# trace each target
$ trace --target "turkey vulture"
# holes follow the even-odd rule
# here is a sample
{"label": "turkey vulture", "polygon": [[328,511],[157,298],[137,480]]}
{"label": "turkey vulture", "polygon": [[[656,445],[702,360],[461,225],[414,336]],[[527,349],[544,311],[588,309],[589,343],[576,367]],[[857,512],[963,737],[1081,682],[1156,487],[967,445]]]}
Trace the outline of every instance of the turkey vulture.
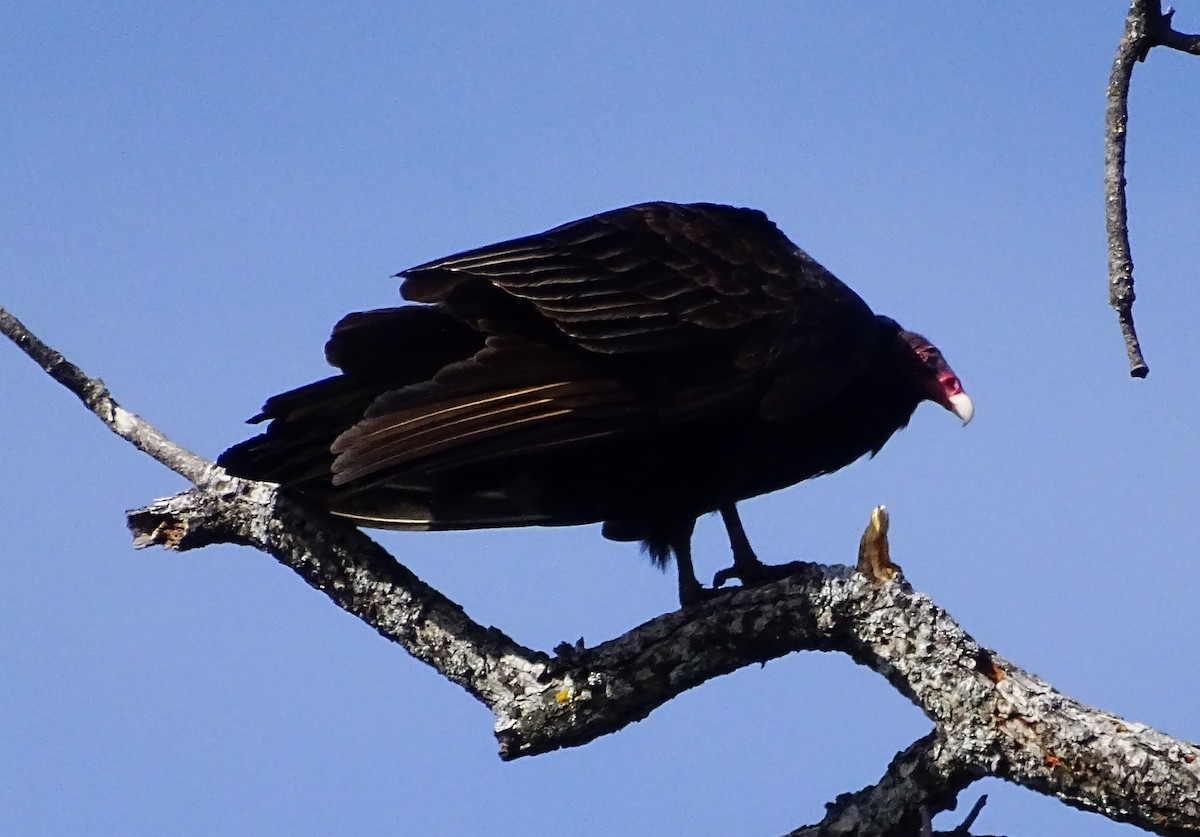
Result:
{"label": "turkey vulture", "polygon": [[736,502],[836,470],[881,448],[924,400],[935,401],[967,423],[974,407],[951,369],[931,342],[872,311],[860,297],[794,244],[760,211],[718,205],[652,202],[606,212],[540,233],[443,258],[402,271],[402,296],[416,305],[352,313],[336,324],[325,356],[340,374],[270,398],[253,422],[272,421],[265,433],[226,450],[218,462],[235,475],[276,482],[318,499],[334,513],[366,526],[420,531],[602,522],[606,538],[639,542],[660,567],[676,558],[681,603],[688,605],[712,594],[695,579],[689,544],[697,517],[719,510],[733,546],[733,566],[719,574],[714,587],[731,577],[750,584],[781,575],[756,559],[736,513]]}

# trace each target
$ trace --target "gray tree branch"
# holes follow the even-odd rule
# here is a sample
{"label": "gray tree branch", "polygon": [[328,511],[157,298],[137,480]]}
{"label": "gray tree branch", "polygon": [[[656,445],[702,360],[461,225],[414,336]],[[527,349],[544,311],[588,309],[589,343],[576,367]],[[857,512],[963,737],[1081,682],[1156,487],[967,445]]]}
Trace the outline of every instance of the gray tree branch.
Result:
{"label": "gray tree branch", "polygon": [[217,466],[168,439],[150,424],[120,406],[100,379],[88,377],[80,368],[67,360],[58,352],[45,344],[8,311],[0,307],[0,332],[11,339],[18,347],[54,379],[75,395],[113,432],[170,469],[183,476],[195,485],[207,484],[216,472],[221,471]]}
{"label": "gray tree branch", "polygon": [[945,747],[936,732],[931,733],[896,755],[879,782],[855,793],[843,794],[827,806],[827,812],[821,822],[791,831],[786,837],[847,837],[852,835],[919,834],[931,814],[954,807],[957,794],[980,776],[978,772],[954,761],[953,748]]}
{"label": "gray tree branch", "polygon": [[[251,545],[282,561],[337,604],[465,689],[494,712],[501,758],[510,759],[586,743],[644,717],[683,691],[736,668],[802,650],[840,651],[881,674],[934,722],[934,731],[897,755],[878,783],[833,801],[821,823],[795,830],[792,835],[927,834],[930,815],[953,807],[958,793],[980,776],[998,776],[1087,810],[1161,834],[1200,834],[1200,748],[1081,704],[979,645],[928,598],[914,591],[888,560],[885,533],[865,534],[857,572],[847,567],[808,565],[783,582],[747,590],[735,590],[691,610],[663,615],[593,649],[563,647],[556,656],[523,647],[501,632],[472,621],[462,608],[423,582],[361,532],[299,498],[281,494],[269,485],[230,478],[219,467],[172,442],[151,425],[121,407],[101,381],[90,378],[0,308],[0,330],[116,433],[198,487],[128,515],[136,546],[158,545],[181,551],[221,542]],[[1125,184],[1128,99],[1133,66],[1158,45],[1200,56],[1200,36],[1177,32],[1159,0],[1132,0],[1108,85],[1105,168],[1110,300],[1119,317],[1133,377],[1148,375],[1133,322],[1134,283]],[[954,834],[968,830],[977,808]]]}
{"label": "gray tree branch", "polygon": [[593,649],[563,648],[556,657],[524,648],[499,632],[474,623],[457,606],[421,582],[358,530],[261,484],[232,479],[224,490],[191,491],[129,514],[139,547],[156,544],[183,551],[216,542],[246,543],[274,555],[337,603],[465,688],[494,711],[501,757],[510,759],[583,744],[642,718],[685,690],[737,668],[803,650],[840,651],[879,673],[934,721],[937,734],[931,750],[900,759],[878,785],[844,801],[824,834],[852,833],[837,826],[851,821],[862,834],[864,821],[894,827],[920,807],[935,812],[951,805],[958,790],[982,775],[999,776],[1087,810],[1163,833],[1200,833],[1200,748],[1079,703],[976,643],[942,610],[898,575],[881,585],[849,567],[810,565],[776,584],[731,591],[701,606],[665,614]]}
{"label": "gray tree branch", "polygon": [[1134,63],[1144,60],[1153,47],[1162,46],[1200,56],[1200,35],[1189,35],[1175,31],[1171,24],[1173,9],[1163,13],[1160,0],[1132,0],[1123,35],[1116,52],[1108,85],[1105,127],[1105,177],[1106,227],[1108,240],[1109,290],[1110,303],[1117,313],[1129,360],[1131,377],[1145,378],[1149,373],[1136,332],[1132,310],[1135,299],[1133,263],[1129,238],[1125,171],[1129,89]]}
{"label": "gray tree branch", "polygon": [[[211,492],[189,492],[130,514],[139,545],[155,543],[184,550],[220,541],[249,544],[278,557],[343,607],[468,689],[493,710],[502,758],[510,759],[582,744],[641,719],[685,690],[740,667],[804,650],[837,650],[881,674],[933,720],[937,728],[936,759],[922,770],[938,782],[913,782],[914,770],[905,770],[908,807],[935,807],[946,792],[982,775],[1001,776],[1086,809],[1145,826],[1169,818],[1200,831],[1200,768],[1197,747],[1081,704],[977,644],[948,614],[898,576],[880,585],[848,567],[812,565],[773,585],[731,591],[701,606],[666,614],[591,649],[564,649],[555,657],[526,649],[501,634],[471,622],[462,610],[428,588],[358,531],[282,495],[246,483],[215,501]],[[877,806],[886,779],[863,797],[865,806]],[[846,817],[868,816],[847,808]]]}
{"label": "gray tree branch", "polygon": [[957,793],[980,776],[999,776],[1084,809],[1161,834],[1200,834],[1200,747],[1081,704],[978,644],[926,596],[913,590],[887,558],[886,517],[878,509],[860,547],[860,572],[850,567],[807,564],[782,582],[731,591],[692,609],[665,614],[591,649],[562,646],[554,656],[522,646],[498,630],[473,622],[460,607],[423,582],[358,529],[270,485],[228,477],[219,467],[179,447],[141,419],[118,406],[105,387],[38,340],[15,318],[0,308],[0,330],[81,400],[116,433],[193,482],[198,488],[127,513],[136,544],[184,551],[216,543],[248,544],[277,558],[337,604],[462,687],[492,710],[502,759],[512,759],[585,743],[641,719],[683,691],[740,667],[804,650],[839,651],[882,675],[934,722],[934,732],[898,755],[878,784],[832,802],[824,821],[794,834],[919,834],[919,819],[953,807]]}

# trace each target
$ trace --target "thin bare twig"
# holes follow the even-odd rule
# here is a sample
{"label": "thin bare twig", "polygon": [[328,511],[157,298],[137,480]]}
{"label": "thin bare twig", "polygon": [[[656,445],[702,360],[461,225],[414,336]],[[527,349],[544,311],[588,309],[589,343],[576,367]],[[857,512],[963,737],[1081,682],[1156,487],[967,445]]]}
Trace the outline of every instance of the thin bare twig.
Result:
{"label": "thin bare twig", "polygon": [[0,333],[8,337],[55,380],[75,395],[112,431],[197,486],[208,483],[217,472],[224,473],[217,466],[174,442],[144,420],[120,406],[100,379],[90,378],[82,370],[39,339],[18,319],[4,308],[0,308]]}
{"label": "thin bare twig", "polygon": [[1135,299],[1133,264],[1129,239],[1125,172],[1129,90],[1134,64],[1145,59],[1152,47],[1160,46],[1200,55],[1200,35],[1189,35],[1175,31],[1171,25],[1172,9],[1163,14],[1160,0],[1132,0],[1121,40],[1115,55],[1107,91],[1105,158],[1106,229],[1108,238],[1110,303],[1117,313],[1129,360],[1131,377],[1144,378],[1149,373],[1136,332],[1132,310]]}
{"label": "thin bare twig", "polygon": [[969,837],[970,829],[986,804],[988,799],[987,795],[983,794],[978,799],[964,820],[952,833],[958,835],[963,835],[963,837]]}

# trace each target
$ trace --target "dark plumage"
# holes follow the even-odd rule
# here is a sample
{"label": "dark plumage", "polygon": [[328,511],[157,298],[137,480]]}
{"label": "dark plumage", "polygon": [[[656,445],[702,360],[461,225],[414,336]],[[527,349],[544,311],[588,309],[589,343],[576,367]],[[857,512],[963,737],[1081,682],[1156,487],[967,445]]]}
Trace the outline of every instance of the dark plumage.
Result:
{"label": "dark plumage", "polygon": [[720,575],[753,582],[774,575],[755,558],[736,515],[735,502],[831,472],[878,450],[926,398],[969,420],[972,407],[950,368],[927,340],[874,313],[856,294],[785,237],[761,212],[709,204],[680,205],[660,202],[613,210],[541,233],[440,259],[402,272],[402,295],[419,305],[350,314],[334,327],[325,355],[341,374],[271,398],[253,421],[272,420],[267,432],[225,451],[219,461],[233,474],[281,483],[319,499],[335,513],[369,526],[421,530],[602,523],[606,538],[641,541],[657,563],[678,559],[680,600],[686,604],[706,595],[691,569],[690,538],[698,516],[720,510],[734,546],[734,566]]}

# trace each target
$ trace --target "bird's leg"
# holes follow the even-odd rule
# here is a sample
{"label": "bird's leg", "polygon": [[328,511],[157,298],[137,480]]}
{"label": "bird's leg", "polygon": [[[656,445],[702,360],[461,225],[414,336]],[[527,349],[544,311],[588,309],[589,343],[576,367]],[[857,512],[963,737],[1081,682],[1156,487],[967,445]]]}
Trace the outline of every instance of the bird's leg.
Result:
{"label": "bird's leg", "polygon": [[678,528],[672,535],[670,543],[677,564],[679,597],[681,606],[686,607],[706,600],[712,597],[714,590],[703,588],[696,577],[691,554],[691,539],[695,523],[693,519]]}
{"label": "bird's leg", "polygon": [[736,508],[736,503],[723,504],[719,509],[728,534],[733,555],[733,565],[717,573],[714,577],[713,586],[718,589],[727,581],[734,578],[741,580],[745,586],[780,579],[792,574],[798,568],[797,564],[767,565],[762,563],[752,549]]}
{"label": "bird's leg", "polygon": [[733,569],[742,570],[763,566],[751,547],[743,525],[738,514],[735,503],[729,503],[720,507],[720,513],[728,534],[733,555],[734,563]]}
{"label": "bird's leg", "polygon": [[676,569],[679,573],[679,605],[684,607],[704,601],[706,592],[696,577],[696,568],[691,561],[691,525],[688,530],[677,532],[671,539],[671,550],[676,558]]}

